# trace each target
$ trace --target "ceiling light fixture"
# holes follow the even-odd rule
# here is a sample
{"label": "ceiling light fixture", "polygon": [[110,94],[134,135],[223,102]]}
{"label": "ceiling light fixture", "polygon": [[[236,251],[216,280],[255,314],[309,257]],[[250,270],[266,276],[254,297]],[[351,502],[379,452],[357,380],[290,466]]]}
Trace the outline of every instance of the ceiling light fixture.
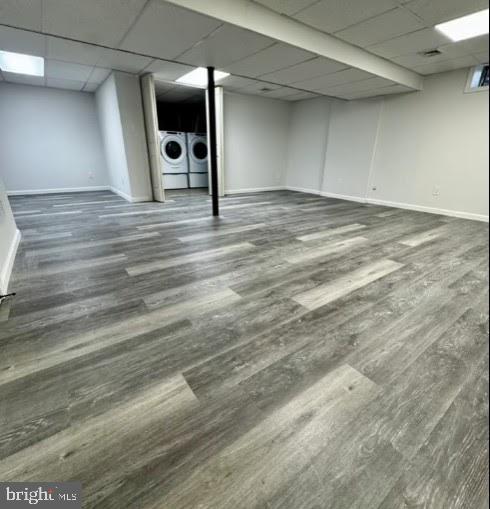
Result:
{"label": "ceiling light fixture", "polygon": [[[179,78],[175,81],[178,83],[202,88],[207,86],[208,82],[208,78],[207,69],[203,67],[199,67]],[[229,76],[231,74],[220,71],[214,71],[215,82],[220,81]]]}
{"label": "ceiling light fixture", "polygon": [[5,51],[0,50],[0,69],[5,72],[35,76],[44,76],[44,58],[30,55]]}
{"label": "ceiling light fixture", "polygon": [[451,39],[454,42],[456,42],[472,38],[489,33],[489,10],[487,9],[482,11],[459,18],[443,23],[436,25],[435,28]]}

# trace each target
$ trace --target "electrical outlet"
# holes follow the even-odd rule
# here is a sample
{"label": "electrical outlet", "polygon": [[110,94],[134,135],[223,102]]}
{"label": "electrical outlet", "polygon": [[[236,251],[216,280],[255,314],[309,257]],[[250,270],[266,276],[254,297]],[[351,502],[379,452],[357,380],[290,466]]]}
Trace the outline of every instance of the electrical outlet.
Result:
{"label": "electrical outlet", "polygon": [[438,187],[437,185],[433,187],[433,191],[432,193],[434,197],[436,197],[440,196],[440,190],[439,185]]}
{"label": "electrical outlet", "polygon": [[94,173],[93,171],[89,171],[88,176],[89,180],[94,180]]}

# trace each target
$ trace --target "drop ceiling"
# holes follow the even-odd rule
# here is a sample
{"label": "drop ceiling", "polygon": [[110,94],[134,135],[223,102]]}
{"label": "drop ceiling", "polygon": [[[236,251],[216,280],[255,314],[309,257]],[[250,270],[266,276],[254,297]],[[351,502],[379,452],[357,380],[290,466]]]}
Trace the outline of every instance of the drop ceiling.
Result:
{"label": "drop ceiling", "polygon": [[[247,29],[178,5],[179,1],[147,0],[0,0],[0,49],[46,57],[46,77],[40,78],[0,73],[0,80],[93,92],[106,78],[112,69],[138,74],[153,72],[159,82],[170,82],[197,66],[213,65],[233,74],[222,83],[228,90],[292,101],[323,95],[352,99],[413,91],[412,87],[404,85],[379,73],[365,71],[376,58],[376,64],[386,62],[422,75],[475,65],[488,61],[488,36],[453,44],[433,28],[435,24],[489,7],[487,0],[237,0],[237,6],[246,4],[248,9],[260,8],[281,20],[291,20],[295,27],[307,27],[313,38],[325,33],[347,43],[346,47],[365,55],[367,64],[359,60],[359,67],[326,57],[303,47],[264,34],[258,18],[257,30]],[[184,92],[173,85],[168,85],[159,95],[185,96]],[[440,55],[430,58],[421,55],[425,50],[440,49]],[[235,0],[227,0],[230,6]]]}

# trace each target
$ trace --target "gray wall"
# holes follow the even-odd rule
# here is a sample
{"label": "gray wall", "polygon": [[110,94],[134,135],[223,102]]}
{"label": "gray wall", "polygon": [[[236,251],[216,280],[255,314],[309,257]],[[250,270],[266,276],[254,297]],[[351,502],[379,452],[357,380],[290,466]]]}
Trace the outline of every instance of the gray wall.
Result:
{"label": "gray wall", "polygon": [[130,201],[152,201],[152,194],[150,182],[150,174],[140,85],[138,76],[115,71],[109,77],[99,88],[96,93],[97,110],[102,133],[111,187],[117,192]]}
{"label": "gray wall", "polygon": [[285,102],[253,96],[225,93],[224,104],[224,176],[226,192],[231,192],[275,189],[283,184],[287,162],[287,153],[289,126],[290,105]]}
{"label": "gray wall", "polygon": [[108,185],[109,181],[97,118],[94,94],[15,84],[0,83],[0,138],[1,142],[0,159],[0,174],[8,191],[18,193],[68,190],[84,190]]}
{"label": "gray wall", "polygon": [[330,115],[331,115],[332,101],[326,97],[311,100],[292,103],[288,149],[288,159],[286,179],[286,185],[301,189],[307,192],[311,190],[318,190],[322,184],[325,161]]}
{"label": "gray wall", "polygon": [[[464,93],[467,75],[467,69],[433,76],[426,79],[424,91],[395,98],[387,98],[384,102],[380,123],[371,184],[368,196],[371,199],[445,210],[464,212],[478,216],[488,216],[489,162],[488,139],[489,135],[488,116],[488,91],[468,94]],[[433,196],[436,188],[440,191],[438,196]]]}
{"label": "gray wall", "polygon": [[[290,153],[287,177],[284,182],[287,187],[337,197],[483,220],[488,220],[488,134],[488,91],[469,94],[464,93],[468,69],[430,76],[426,79],[423,91],[390,97],[349,102],[330,100],[330,111],[324,114],[322,123],[313,105],[319,100],[302,101],[294,106],[291,124]],[[324,132],[328,128],[328,136],[309,144],[309,154],[304,150],[302,159],[296,154],[301,148],[299,132]],[[312,187],[317,176],[313,169],[318,167],[323,156],[325,161],[322,186]]]}
{"label": "gray wall", "polygon": [[5,294],[8,289],[8,285],[18,243],[20,239],[20,233],[18,232],[3,182],[0,177],[0,293]]}

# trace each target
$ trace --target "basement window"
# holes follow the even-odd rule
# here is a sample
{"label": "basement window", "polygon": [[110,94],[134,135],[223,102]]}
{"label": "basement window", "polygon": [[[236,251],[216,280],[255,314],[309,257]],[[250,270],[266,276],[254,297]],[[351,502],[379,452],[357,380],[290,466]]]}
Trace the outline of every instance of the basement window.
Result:
{"label": "basement window", "polygon": [[466,87],[465,92],[468,93],[484,91],[488,91],[489,87],[489,67],[488,63],[483,65],[480,65],[471,69],[469,73]]}

